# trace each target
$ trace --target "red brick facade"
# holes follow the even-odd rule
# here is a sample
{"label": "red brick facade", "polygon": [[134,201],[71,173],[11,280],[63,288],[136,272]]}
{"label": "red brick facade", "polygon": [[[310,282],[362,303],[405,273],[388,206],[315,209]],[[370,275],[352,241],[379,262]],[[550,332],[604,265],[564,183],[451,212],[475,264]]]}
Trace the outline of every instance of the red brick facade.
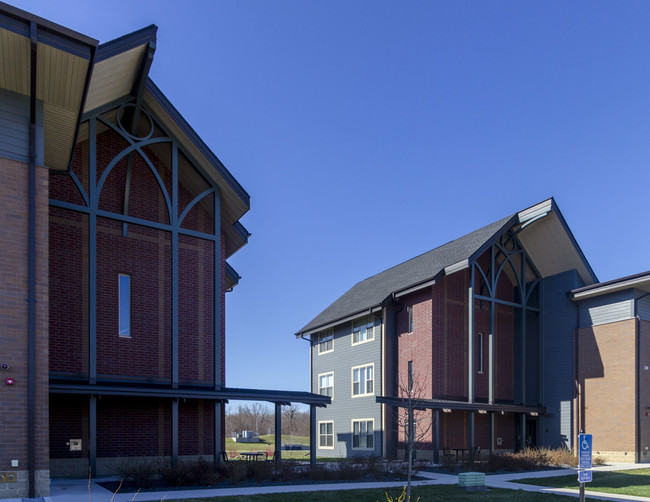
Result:
{"label": "red brick facade", "polygon": [[[416,397],[454,401],[468,401],[468,311],[470,270],[463,270],[444,277],[431,286],[400,298],[401,310],[397,315],[398,351],[398,378],[400,387],[404,388],[408,378],[408,363],[412,362],[414,379],[424,386],[421,394]],[[511,403],[515,401],[515,371],[514,364],[515,308],[506,305],[495,304],[495,341],[494,356],[495,402]],[[487,301],[474,300],[474,401],[488,402],[488,335],[490,331],[490,307]],[[440,447],[465,448],[469,445],[469,414],[463,411],[440,412]],[[495,445],[497,449],[511,449],[515,447],[514,416],[506,414],[495,414]],[[474,444],[485,450],[489,448],[489,415],[475,413]],[[497,298],[514,302],[514,285],[504,272],[497,283]],[[433,435],[431,427],[428,433],[418,437],[422,450],[431,448]],[[482,353],[483,371],[478,371],[478,333],[483,333]],[[416,412],[416,419],[430,425],[433,412]],[[409,309],[413,309],[413,332],[408,331]],[[478,273],[474,286],[480,292],[482,279]],[[489,259],[489,251],[478,260],[479,265]],[[399,441],[403,448],[404,432],[400,429]]]}
{"label": "red brick facade", "polygon": [[[96,370],[97,381],[170,384],[172,377],[172,235],[169,231],[128,223],[124,236],[124,224],[98,215],[96,222]],[[89,216],[73,210],[53,207],[50,213],[50,257],[52,301],[50,311],[50,371],[53,377],[86,381],[89,377]],[[178,384],[214,388],[214,242],[189,235],[178,235]],[[105,396],[97,401],[97,457],[168,456],[171,451],[171,401],[157,398],[118,398]],[[88,398],[53,395],[51,402],[51,420],[55,425],[50,431],[53,459],[87,458],[89,451],[71,452],[66,443],[76,438],[88,441]],[[212,455],[214,447],[214,405],[209,401],[187,400],[179,403],[179,455]],[[136,152],[133,156],[127,215],[163,224],[170,224],[165,197],[144,158]],[[128,155],[123,155],[102,183],[98,209],[123,214],[127,181]],[[179,165],[178,212],[179,216],[192,200],[209,186],[186,158]],[[97,135],[97,182],[101,181],[104,170],[129,143],[110,129]],[[214,219],[210,209],[214,203],[214,194],[192,207],[182,222],[182,228],[214,235]],[[131,276],[131,337],[121,337],[118,332],[118,274]],[[171,146],[164,144],[144,148],[168,193],[172,193],[170,165]],[[85,205],[70,175],[53,174],[50,178],[50,198],[80,205]],[[225,238],[222,233],[220,264],[222,283],[217,290],[221,300],[221,370],[216,383],[222,385],[225,378]],[[78,144],[72,169],[87,194],[89,173],[88,140]],[[191,193],[183,184],[184,179],[192,182]]]}

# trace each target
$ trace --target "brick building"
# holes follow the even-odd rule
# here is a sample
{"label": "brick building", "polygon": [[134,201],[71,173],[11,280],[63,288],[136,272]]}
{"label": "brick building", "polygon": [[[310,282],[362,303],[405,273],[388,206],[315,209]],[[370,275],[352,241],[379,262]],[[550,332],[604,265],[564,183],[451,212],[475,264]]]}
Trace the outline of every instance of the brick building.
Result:
{"label": "brick building", "polygon": [[[225,295],[240,279],[226,260],[248,242],[249,234],[238,220],[249,210],[249,195],[148,77],[156,46],[156,26],[151,26],[104,44],[0,2],[0,237],[0,326],[2,375],[0,429],[2,435],[0,453],[0,498],[48,495],[50,476],[110,473],[123,458],[165,458],[173,463],[201,456],[219,461],[224,447],[224,403],[229,399],[260,400],[275,403],[276,427],[280,426],[281,404],[296,402],[308,404],[314,417],[316,407],[329,403],[329,398],[311,393],[228,388],[225,382]],[[278,434],[275,447],[279,459],[281,438]]]}
{"label": "brick building", "polygon": [[650,284],[647,273],[633,283],[626,279],[600,285],[553,199],[546,200],[358,283],[295,334],[311,343],[311,389],[332,398],[332,406],[318,411],[319,455],[378,455],[393,457],[404,455],[409,402],[415,402],[414,427],[418,457],[439,459],[461,450],[491,452],[519,450],[529,445],[572,448],[581,429],[594,434],[594,449],[612,460],[648,461],[649,434],[648,369],[650,349],[645,339],[650,319]]}

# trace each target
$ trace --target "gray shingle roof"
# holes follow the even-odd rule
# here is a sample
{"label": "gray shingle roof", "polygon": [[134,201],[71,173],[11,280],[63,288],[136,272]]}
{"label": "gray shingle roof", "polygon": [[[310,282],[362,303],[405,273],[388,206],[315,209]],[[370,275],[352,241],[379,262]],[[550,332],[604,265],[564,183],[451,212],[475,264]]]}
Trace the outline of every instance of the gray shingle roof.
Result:
{"label": "gray shingle roof", "polygon": [[434,278],[445,268],[468,259],[510,221],[516,214],[509,216],[432,250],[393,267],[360,282],[355,285],[329,306],[299,331],[297,335],[309,332],[315,329],[364,311],[379,305],[393,293],[403,290]]}

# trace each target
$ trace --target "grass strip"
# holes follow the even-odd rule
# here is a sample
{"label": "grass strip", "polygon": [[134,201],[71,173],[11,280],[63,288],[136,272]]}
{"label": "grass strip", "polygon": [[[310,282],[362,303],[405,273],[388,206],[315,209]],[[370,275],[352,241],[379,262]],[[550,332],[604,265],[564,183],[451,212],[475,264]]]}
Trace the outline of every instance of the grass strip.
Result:
{"label": "grass strip", "polygon": [[[601,471],[593,472],[593,481],[585,484],[586,490],[608,493],[637,496],[650,497],[650,468],[639,469],[620,471]],[[544,478],[529,478],[513,481],[519,483],[540,486],[559,488],[579,489],[579,485],[576,474],[572,475]]]}

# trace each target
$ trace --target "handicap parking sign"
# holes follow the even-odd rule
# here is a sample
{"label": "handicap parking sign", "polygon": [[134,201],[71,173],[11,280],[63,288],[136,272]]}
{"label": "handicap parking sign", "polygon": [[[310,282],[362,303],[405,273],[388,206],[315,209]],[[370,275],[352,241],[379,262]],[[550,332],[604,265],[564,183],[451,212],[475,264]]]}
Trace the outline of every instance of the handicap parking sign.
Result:
{"label": "handicap parking sign", "polygon": [[591,482],[592,480],[592,471],[590,470],[581,470],[583,471],[578,471],[578,482],[582,483]]}
{"label": "handicap parking sign", "polygon": [[578,439],[579,463],[579,469],[592,469],[592,434],[579,434]]}

